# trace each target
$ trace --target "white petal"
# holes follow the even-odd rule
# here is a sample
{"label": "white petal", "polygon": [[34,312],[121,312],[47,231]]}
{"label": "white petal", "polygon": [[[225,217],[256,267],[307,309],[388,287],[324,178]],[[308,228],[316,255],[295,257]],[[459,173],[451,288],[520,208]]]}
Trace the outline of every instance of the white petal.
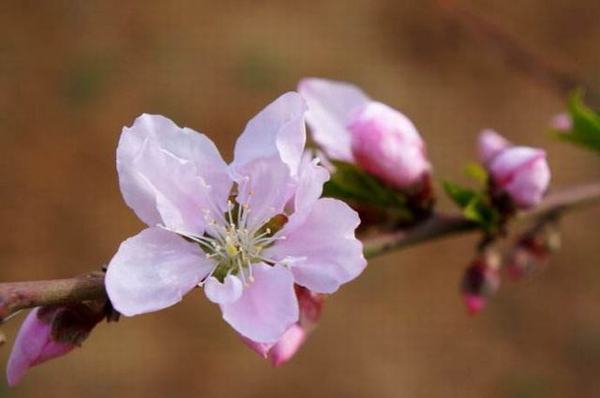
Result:
{"label": "white petal", "polygon": [[144,114],[136,119],[132,127],[123,129],[117,152],[117,167],[119,174],[121,190],[126,202],[147,225],[152,226],[163,224],[172,229],[189,233],[202,234],[205,226],[204,209],[214,211],[216,207],[224,206],[232,184],[226,163],[222,159],[215,145],[204,135],[187,128],[180,128],[170,120],[162,116]]}
{"label": "white petal", "polygon": [[[359,218],[356,212],[343,202],[335,199],[324,198],[317,201],[307,215],[294,214],[284,228],[277,235],[286,237],[265,251],[265,256],[280,261],[289,261],[295,278],[295,282],[317,293],[333,293],[343,284],[357,277],[366,268],[366,261],[363,255],[362,244],[355,236],[355,230],[360,222]],[[297,216],[301,217],[301,223],[294,220]]]}
{"label": "white petal", "polygon": [[353,158],[351,146],[351,137],[347,127],[351,121],[355,110],[372,100],[359,88],[349,83],[317,78],[305,78],[299,83],[298,91],[305,99],[308,105],[308,110],[306,114],[306,119],[314,139],[325,151],[331,158],[348,162],[352,162]]}
{"label": "white petal", "polygon": [[181,237],[171,232],[158,228],[147,228],[137,235],[124,241],[108,266],[105,283],[107,292],[111,302],[117,311],[127,316],[156,311],[168,307],[177,303],[211,271],[212,265],[197,245],[186,241]]}
{"label": "white petal", "polygon": [[287,268],[280,266],[270,266],[261,263],[252,265],[254,280],[249,286],[245,288],[241,297],[237,302],[221,305],[224,319],[241,335],[258,343],[273,343],[280,339],[287,329],[299,320],[299,311],[298,304],[294,289],[294,282],[292,274]]}
{"label": "white petal", "polygon": [[296,92],[287,92],[266,107],[252,119],[248,123],[245,129],[235,144],[233,168],[237,168],[260,159],[268,159],[276,157],[288,166],[291,174],[296,175],[305,144],[306,136],[304,116],[306,109],[305,101]]}
{"label": "white petal", "polygon": [[208,299],[213,302],[219,304],[224,304],[234,302],[240,298],[243,290],[243,285],[240,279],[233,275],[227,275],[222,284],[216,277],[209,277],[204,284],[204,291]]}

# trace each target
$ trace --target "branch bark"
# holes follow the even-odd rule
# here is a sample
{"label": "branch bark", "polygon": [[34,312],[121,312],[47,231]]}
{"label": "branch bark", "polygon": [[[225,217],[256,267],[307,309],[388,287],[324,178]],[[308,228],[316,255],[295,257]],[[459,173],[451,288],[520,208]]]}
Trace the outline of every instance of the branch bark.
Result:
{"label": "branch bark", "polygon": [[99,299],[106,297],[104,285],[104,273],[99,271],[96,271],[72,278],[55,280],[0,283],[0,321],[20,310],[45,305],[66,304]]}
{"label": "branch bark", "polygon": [[[446,237],[480,229],[477,224],[456,215],[445,215],[441,213],[436,213],[426,221],[410,229],[390,232],[371,238],[363,240],[365,256],[370,258],[409,246],[443,237]],[[600,203],[600,182],[568,188],[548,195],[542,203],[533,209],[519,214],[517,218],[522,220],[539,218],[551,213],[560,213],[596,203]]]}
{"label": "branch bark", "polygon": [[[74,303],[91,300],[96,300],[106,298],[106,293],[104,285],[104,272],[95,271],[73,278],[55,280],[0,283],[0,322],[20,310],[39,306]],[[410,229],[385,233],[363,240],[365,257],[371,258],[406,247],[440,238],[478,230],[478,225],[459,216],[436,213],[426,221]],[[551,194],[537,207],[533,210],[520,214],[518,219],[534,219],[553,213],[559,213],[592,204],[600,203],[600,182],[574,187]]]}

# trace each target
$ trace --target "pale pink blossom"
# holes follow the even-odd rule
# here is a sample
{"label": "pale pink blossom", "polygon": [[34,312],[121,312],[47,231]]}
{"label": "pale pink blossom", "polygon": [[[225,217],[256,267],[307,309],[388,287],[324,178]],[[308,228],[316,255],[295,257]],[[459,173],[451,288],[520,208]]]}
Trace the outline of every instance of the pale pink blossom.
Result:
{"label": "pale pink blossom", "polygon": [[323,185],[330,174],[315,161],[303,155],[305,143],[305,101],[296,93],[286,93],[269,105],[250,121],[235,145],[233,162],[227,165],[210,139],[188,128],[181,128],[163,116],[141,115],[130,128],[124,128],[117,152],[117,167],[124,200],[149,227],[123,243],[109,264],[106,279],[107,293],[116,310],[128,316],[160,310],[179,302],[186,293],[197,286],[203,286],[207,298],[219,305],[225,320],[241,335],[258,343],[274,344],[299,320],[300,310],[294,289],[295,283],[317,293],[333,293],[343,284],[357,277],[366,266],[361,244],[354,234],[360,221],[356,213],[340,200],[320,198]]}
{"label": "pale pink blossom", "polygon": [[494,189],[500,192],[506,192],[518,208],[529,208],[538,204],[542,199],[548,187],[550,180],[550,170],[546,158],[545,151],[535,148],[519,146],[514,146],[504,150],[494,157],[489,166],[489,171],[494,184]]}
{"label": "pale pink blossom", "polygon": [[348,83],[316,78],[305,78],[299,84],[298,91],[306,99],[309,108],[306,117],[314,139],[332,159],[356,164],[396,188],[403,189],[420,182],[430,171],[431,167],[426,154],[425,144],[413,123],[402,113],[384,104],[374,101],[356,86]]}
{"label": "pale pink blossom", "polygon": [[511,146],[513,145],[494,130],[490,129],[485,129],[480,132],[478,140],[478,156],[483,165],[488,163],[501,152]]}
{"label": "pale pink blossom", "polygon": [[7,370],[7,378],[9,386],[14,386],[19,383],[29,369],[44,362],[64,355],[71,351],[75,346],[74,344],[58,341],[52,336],[52,329],[51,318],[40,317],[40,308],[35,308],[29,312],[20,329],[16,338],[8,361]]}

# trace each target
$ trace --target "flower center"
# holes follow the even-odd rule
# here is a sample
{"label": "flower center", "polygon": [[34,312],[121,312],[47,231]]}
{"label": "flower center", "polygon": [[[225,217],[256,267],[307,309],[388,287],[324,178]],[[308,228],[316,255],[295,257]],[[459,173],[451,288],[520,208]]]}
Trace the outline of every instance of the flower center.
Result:
{"label": "flower center", "polygon": [[215,266],[209,276],[213,276],[222,282],[228,274],[238,275],[245,285],[253,280],[251,264],[259,262],[263,262],[272,265],[275,261],[261,255],[264,248],[268,247],[278,240],[285,239],[284,237],[274,237],[275,232],[280,229],[287,220],[285,215],[278,215],[262,223],[258,223],[260,227],[250,228],[248,224],[248,217],[250,210],[247,204],[239,204],[229,200],[227,204],[227,211],[220,220],[215,220],[208,211],[204,214],[208,225],[206,232],[202,237],[193,237],[192,239],[197,242],[209,258],[215,262]]}

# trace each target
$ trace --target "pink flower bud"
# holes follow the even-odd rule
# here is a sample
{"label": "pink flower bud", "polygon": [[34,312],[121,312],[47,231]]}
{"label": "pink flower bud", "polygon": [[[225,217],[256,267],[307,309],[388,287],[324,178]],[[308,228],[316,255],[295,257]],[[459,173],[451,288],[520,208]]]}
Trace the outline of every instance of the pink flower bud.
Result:
{"label": "pink flower bud", "polygon": [[296,294],[298,299],[300,311],[300,317],[298,322],[290,327],[284,334],[279,341],[273,344],[268,344],[256,342],[242,336],[242,340],[253,350],[258,354],[270,360],[273,366],[278,366],[283,364],[292,358],[302,345],[308,336],[314,329],[320,317],[324,299],[323,295],[316,294],[303,287],[296,285]]}
{"label": "pink flower bud", "polygon": [[550,179],[550,171],[546,159],[546,155],[543,150],[529,147],[512,147],[503,151],[494,158],[490,164],[489,169],[494,185],[494,189],[499,192],[506,192],[518,208],[527,208],[535,206],[541,201],[543,196],[547,189]]}
{"label": "pink flower bud", "polygon": [[64,355],[73,349],[76,345],[68,343],[56,341],[52,335],[52,324],[45,319],[41,319],[40,314],[40,308],[34,308],[27,316],[20,329],[16,339],[8,362],[7,371],[8,384],[11,386],[18,384],[26,373],[28,369],[46,361]]}
{"label": "pink flower bud", "polygon": [[478,156],[480,160],[484,165],[488,163],[501,152],[511,146],[511,143],[495,131],[491,129],[485,129],[480,132],[478,143]]}
{"label": "pink flower bud", "polygon": [[519,242],[511,252],[507,263],[506,270],[511,280],[518,280],[534,272],[538,265],[546,261],[546,256],[542,256],[538,255],[537,251],[532,249],[526,242]]}
{"label": "pink flower bud", "polygon": [[300,325],[296,324],[289,328],[282,337],[269,351],[268,356],[274,366],[280,366],[292,358],[304,342],[308,334]]}
{"label": "pink flower bud", "polygon": [[485,297],[470,293],[465,293],[463,298],[469,314],[471,315],[475,315],[482,311],[487,303],[487,298]]}
{"label": "pink flower bud", "polygon": [[551,119],[550,123],[552,128],[561,132],[569,132],[572,128],[572,121],[570,116],[566,113],[561,113],[556,115]]}
{"label": "pink flower bud", "polygon": [[541,228],[536,225],[533,229],[522,236],[515,245],[510,254],[506,269],[511,279],[516,280],[533,273],[538,269],[547,265],[551,254],[559,249],[560,245],[560,232],[555,223],[547,223]]}
{"label": "pink flower bud", "polygon": [[465,271],[463,278],[461,287],[463,298],[469,314],[474,315],[480,312],[484,308],[487,303],[488,298],[494,295],[498,289],[500,284],[499,265],[499,257],[494,253],[489,252],[476,258]]}
{"label": "pink flower bud", "polygon": [[348,128],[351,133],[352,152],[356,163],[370,173],[380,178],[396,188],[405,189],[421,181],[424,176],[431,168],[426,156],[425,144],[411,121],[401,113],[382,103],[372,101],[354,111]]}

